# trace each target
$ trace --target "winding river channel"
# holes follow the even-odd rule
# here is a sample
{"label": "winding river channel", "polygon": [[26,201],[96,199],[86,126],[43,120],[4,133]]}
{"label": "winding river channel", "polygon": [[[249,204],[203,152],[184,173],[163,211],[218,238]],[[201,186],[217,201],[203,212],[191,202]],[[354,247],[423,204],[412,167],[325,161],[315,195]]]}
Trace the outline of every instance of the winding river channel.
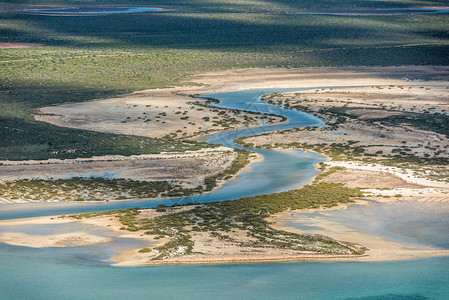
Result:
{"label": "winding river channel", "polygon": [[[0,244],[0,299],[123,299],[127,298],[178,299],[278,299],[443,299],[449,295],[449,256],[408,261],[378,262],[309,262],[208,265],[182,265],[139,267],[111,267],[109,259],[112,253],[109,244],[68,248],[44,248],[38,249]],[[216,106],[281,115],[288,119],[286,122],[254,128],[245,128],[219,133],[206,137],[206,141],[240,149],[246,149],[262,154],[265,159],[252,165],[250,170],[212,193],[186,198],[98,203],[53,203],[30,205],[0,205],[0,219],[7,219],[98,211],[135,207],[153,207],[159,204],[219,201],[289,190],[309,180],[317,172],[312,164],[323,161],[323,157],[313,153],[300,151],[285,151],[245,148],[234,144],[234,140],[240,137],[291,128],[322,125],[322,121],[306,113],[275,107],[259,100],[263,94],[300,89],[260,89],[205,95],[222,101]],[[64,231],[64,226],[58,228],[47,225],[23,227],[27,233]],[[118,247],[127,241],[117,241]],[[0,227],[0,230],[13,230]]]}

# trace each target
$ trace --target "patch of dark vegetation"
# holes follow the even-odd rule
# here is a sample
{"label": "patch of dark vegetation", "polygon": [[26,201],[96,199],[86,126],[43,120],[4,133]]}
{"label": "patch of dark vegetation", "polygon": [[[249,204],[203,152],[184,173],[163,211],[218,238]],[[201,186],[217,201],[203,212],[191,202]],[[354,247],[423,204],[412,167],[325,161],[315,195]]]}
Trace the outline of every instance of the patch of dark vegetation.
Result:
{"label": "patch of dark vegetation", "polygon": [[[179,207],[158,206],[155,210],[161,212],[162,208],[165,214],[151,218],[139,217],[139,208],[135,209],[75,215],[69,217],[80,219],[104,215],[117,215],[124,225],[123,229],[131,231],[141,230],[150,235],[169,238],[169,242],[157,248],[158,254],[154,259],[158,260],[178,256],[192,254],[193,244],[191,236],[195,232],[206,232],[214,236],[237,244],[241,246],[259,247],[263,248],[270,247],[303,251],[311,251],[315,253],[352,255],[361,253],[336,241],[320,236],[307,236],[280,230],[273,229],[265,219],[271,215],[288,210],[325,207],[332,207],[342,203],[352,202],[354,197],[359,197],[363,196],[359,189],[351,189],[335,183],[320,183],[306,186],[302,189],[252,197],[248,197],[230,201],[215,202],[204,204],[190,204],[193,208],[180,212],[176,212]],[[251,237],[250,241],[240,242],[233,239],[227,234],[236,230],[242,230],[247,232],[247,236]]]}
{"label": "patch of dark vegetation", "polygon": [[204,148],[217,146],[205,143],[201,143],[190,141],[183,141],[169,138],[159,139],[136,136],[117,134],[113,134],[67,128],[56,126],[42,122],[25,119],[0,117],[1,126],[0,129],[0,160],[31,160],[29,159],[42,160],[52,158],[59,158],[63,159],[78,158],[106,155],[124,155],[155,154],[163,152],[180,152],[198,150]]}
{"label": "patch of dark vegetation", "polygon": [[47,180],[21,180],[6,182],[0,185],[0,194],[4,197],[10,199],[44,200],[87,201],[122,200],[139,198],[177,197],[194,195],[203,192],[203,186],[199,186],[195,188],[184,188],[178,185],[171,184],[165,181],[155,181],[151,182],[126,179],[84,178],[77,177],[69,179]]}
{"label": "patch of dark vegetation", "polygon": [[205,191],[210,191],[217,186],[217,182],[220,180],[226,179],[231,176],[234,175],[250,163],[249,159],[249,155],[251,152],[243,150],[235,149],[235,150],[238,154],[237,158],[233,163],[230,168],[219,174],[205,178],[204,182],[205,186]]}
{"label": "patch of dark vegetation", "polygon": [[0,183],[0,195],[8,199],[16,200],[21,199],[39,201],[43,200],[64,201],[96,201],[123,200],[139,198],[176,197],[185,197],[200,194],[206,191],[210,191],[217,186],[218,181],[227,179],[249,164],[249,151],[237,150],[238,155],[229,168],[216,175],[208,177],[204,180],[204,184],[201,184],[194,188],[185,188],[179,185],[165,181],[143,181],[127,179],[116,179],[76,177],[69,179],[46,180],[40,179],[25,179]]}

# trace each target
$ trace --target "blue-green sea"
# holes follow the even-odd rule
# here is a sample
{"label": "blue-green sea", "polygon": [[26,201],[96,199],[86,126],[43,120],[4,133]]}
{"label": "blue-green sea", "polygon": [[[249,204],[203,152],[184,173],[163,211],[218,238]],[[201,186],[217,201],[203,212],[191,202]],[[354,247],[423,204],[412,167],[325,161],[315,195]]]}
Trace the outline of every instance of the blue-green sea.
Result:
{"label": "blue-green sea", "polygon": [[411,261],[383,262],[349,262],[333,263],[311,262],[205,265],[176,265],[141,267],[112,267],[97,260],[101,258],[102,254],[93,252],[89,256],[77,254],[76,248],[67,248],[54,252],[49,256],[48,251],[7,246],[2,248],[0,270],[0,299],[448,299],[449,291],[449,257],[430,258]]}

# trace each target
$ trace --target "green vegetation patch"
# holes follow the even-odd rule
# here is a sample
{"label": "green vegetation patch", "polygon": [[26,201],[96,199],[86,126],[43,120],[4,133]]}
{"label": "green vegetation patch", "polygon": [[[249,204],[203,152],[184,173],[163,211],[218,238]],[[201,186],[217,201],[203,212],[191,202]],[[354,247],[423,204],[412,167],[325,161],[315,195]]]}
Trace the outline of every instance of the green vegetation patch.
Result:
{"label": "green vegetation patch", "polygon": [[[157,248],[158,254],[154,259],[166,259],[171,257],[192,254],[194,243],[192,239],[193,232],[207,232],[212,236],[235,243],[241,246],[260,247],[271,247],[301,251],[312,251],[316,253],[352,255],[360,253],[335,241],[321,237],[301,235],[271,228],[269,223],[265,219],[273,214],[288,210],[325,207],[332,207],[339,204],[352,202],[354,197],[364,196],[359,189],[351,189],[336,183],[319,183],[296,190],[273,194],[242,198],[237,200],[199,204],[190,204],[191,208],[177,213],[178,207],[167,207],[163,204],[154,209],[165,214],[151,218],[140,217],[137,209],[119,211],[118,215],[120,219],[125,221],[123,229],[132,231],[143,230],[150,235],[154,235],[158,238],[165,237],[169,238],[169,242]],[[227,234],[236,230],[244,230],[251,239],[247,242],[236,241]],[[75,215],[70,217],[76,218],[89,217],[107,214],[117,214],[113,211],[109,212]]]}
{"label": "green vegetation patch", "polygon": [[114,179],[74,177],[70,179],[44,180],[39,180],[35,179],[31,180],[26,179],[24,180],[11,181],[0,184],[0,195],[5,198],[14,199],[43,200],[86,201],[123,200],[125,199],[140,198],[174,197],[187,196],[200,193],[204,190],[202,186],[189,189],[163,181],[155,181],[151,182],[126,179]]}
{"label": "green vegetation patch", "polygon": [[235,149],[235,150],[238,154],[237,158],[236,159],[233,163],[230,168],[227,169],[223,172],[216,175],[205,178],[204,182],[205,186],[205,191],[210,191],[217,186],[217,182],[220,180],[227,179],[231,176],[234,175],[250,163],[249,156],[251,152],[245,150]]}
{"label": "green vegetation patch", "polygon": [[163,152],[177,152],[192,151],[215,146],[205,143],[201,143],[190,141],[183,141],[169,138],[159,139],[136,136],[117,134],[113,134],[82,130],[60,127],[45,123],[26,119],[2,117],[0,115],[0,160],[27,160],[31,159],[42,160],[52,158],[60,158],[64,159],[88,157],[106,155],[122,155],[157,154]]}

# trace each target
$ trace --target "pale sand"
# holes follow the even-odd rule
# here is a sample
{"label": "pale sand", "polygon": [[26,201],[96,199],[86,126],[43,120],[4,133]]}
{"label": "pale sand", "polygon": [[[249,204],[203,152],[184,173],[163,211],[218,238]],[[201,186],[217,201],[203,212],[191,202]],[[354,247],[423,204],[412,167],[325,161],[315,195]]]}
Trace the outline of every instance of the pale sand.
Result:
{"label": "pale sand", "polygon": [[341,68],[293,68],[289,69],[281,68],[267,68],[235,69],[227,71],[210,72],[189,77],[185,80],[197,83],[207,84],[207,86],[197,91],[205,90],[214,93],[239,90],[250,89],[279,88],[312,88],[328,86],[350,87],[360,85],[391,85],[406,84],[419,86],[423,82],[409,82],[405,80],[408,78],[432,79],[437,81],[426,81],[426,84],[439,84],[441,80],[449,81],[449,67],[441,67],[402,66],[404,67],[373,67]]}
{"label": "pale sand", "polygon": [[[315,234],[324,235],[347,244],[355,249],[369,249],[362,255],[325,255],[307,252],[301,253],[286,249],[239,247],[234,243],[212,238],[208,233],[194,233],[193,238],[195,245],[194,252],[202,252],[206,255],[198,254],[153,261],[151,257],[157,256],[158,252],[153,250],[149,253],[138,253],[140,249],[123,250],[118,252],[111,257],[114,266],[131,266],[165,264],[184,264],[229,263],[283,261],[377,261],[411,259],[444,255],[449,255],[449,250],[440,250],[422,246],[403,244],[388,240],[380,236],[358,232],[340,223],[330,221],[323,217],[310,220],[305,220],[307,225],[323,227],[323,230],[304,231],[285,225],[292,218],[292,212],[284,212],[272,216],[268,220],[273,228],[303,234]],[[132,232],[120,230],[122,225],[115,216],[101,216],[93,218],[80,220],[66,219],[60,219],[56,217],[43,217],[0,221],[0,226],[11,226],[23,224],[56,224],[68,222],[76,222],[116,232],[117,236],[147,241],[150,249],[166,243],[168,239],[154,240],[155,236],[144,235],[144,231]],[[57,247],[78,246],[109,242],[109,239],[91,235],[87,233],[75,232],[61,235],[33,236],[20,233],[4,233],[0,234],[0,240],[9,244],[32,247]],[[437,198],[420,195],[420,201],[449,201],[449,196]],[[242,241],[250,241],[252,237],[247,237],[244,231],[229,234]],[[151,218],[163,214],[154,210],[144,210],[144,217]],[[345,209],[349,204],[343,204],[333,209]],[[180,207],[176,210],[188,210],[194,207]],[[392,199],[378,198],[379,201],[395,201]],[[366,201],[356,203],[370,205]]]}
{"label": "pale sand", "polygon": [[125,161],[153,159],[157,160],[162,159],[178,159],[196,157],[203,154],[205,155],[216,152],[225,151],[230,151],[234,149],[228,147],[220,146],[221,147],[210,148],[206,148],[195,151],[175,152],[165,152],[158,154],[153,154],[131,155],[130,156],[116,155],[95,156],[88,158],[64,159],[33,160],[12,161],[8,160],[0,160],[0,165],[9,165],[13,166],[18,165],[25,165],[68,164],[74,164],[90,162],[107,161]]}
{"label": "pale sand", "polygon": [[368,164],[359,162],[351,161],[329,161],[325,163],[332,167],[336,166],[343,167],[347,169],[351,169],[365,171],[369,171],[387,173],[391,174],[399,178],[408,183],[415,184],[424,187],[439,188],[439,193],[444,192],[441,190],[445,190],[449,191],[449,183],[445,182],[429,180],[424,178],[419,177],[411,170],[388,166],[384,166],[379,164]]}
{"label": "pale sand", "polygon": [[131,250],[125,250],[121,251],[117,254],[113,255],[110,259],[116,263],[111,264],[114,266],[120,267],[121,266],[125,267],[136,266],[141,266],[146,265],[146,264],[148,260],[148,253],[138,253],[139,249],[135,249]]}
{"label": "pale sand", "polygon": [[[111,242],[113,240],[109,238],[91,234],[86,232],[72,232],[59,234],[41,235],[32,235],[19,232],[0,232],[0,241],[11,245],[31,247],[33,248],[52,247],[69,247],[93,245]],[[47,216],[43,217],[38,217],[18,219],[4,220],[0,220],[0,228],[5,227],[27,225],[39,225],[58,224],[73,223],[78,221],[73,219],[63,218],[58,218],[58,216]]]}
{"label": "pale sand", "polygon": [[[449,103],[449,100],[447,96],[449,92],[447,88],[448,80],[439,82],[436,86],[426,86],[430,83],[426,81],[414,83],[408,81],[404,81],[399,85],[378,86],[354,87],[331,88],[321,89],[310,89],[302,91],[283,93],[284,95],[300,97],[301,99],[316,100],[323,102],[329,99],[333,101],[333,105],[337,105],[336,101],[343,104],[348,103],[352,106],[363,105],[367,104],[373,107],[382,106],[388,106],[399,107],[416,112],[421,112],[426,109],[430,109],[438,111],[446,110]],[[375,116],[375,112],[369,112],[369,118],[385,116],[386,111],[376,111],[380,116]],[[325,105],[325,102],[317,105]],[[363,115],[359,118],[365,119]],[[363,111],[358,112],[363,114]],[[400,112],[395,113],[400,115]]]}
{"label": "pale sand", "polygon": [[383,172],[363,170],[347,169],[343,170],[339,170],[336,172],[325,177],[322,181],[329,182],[340,183],[344,183],[346,187],[353,188],[362,188],[365,192],[367,188],[368,189],[376,189],[385,191],[385,189],[389,189],[389,190],[398,188],[410,190],[415,189],[422,189],[426,187],[417,184],[409,183],[398,177],[393,174]]}
{"label": "pale sand", "polygon": [[60,234],[44,235],[33,235],[15,232],[0,232],[0,241],[11,245],[35,248],[52,247],[72,247],[92,245],[106,243],[113,241],[112,239],[83,232],[73,232]]}
{"label": "pale sand", "polygon": [[[155,89],[136,92],[124,97],[47,107],[39,109],[42,114],[34,116],[39,120],[62,126],[107,132],[140,135],[152,137],[162,137],[168,134],[178,132],[178,136],[185,133],[185,136],[196,136],[206,129],[228,130],[228,128],[217,126],[212,127],[212,117],[217,117],[218,112],[214,112],[214,108],[198,107],[192,106],[189,102],[200,101],[204,100],[191,98],[190,95],[203,94],[262,88],[315,88],[325,86],[348,87],[352,86],[395,85],[407,84],[411,86],[420,86],[421,82],[407,82],[405,78],[436,78],[436,80],[449,80],[449,67],[426,67],[408,66],[403,67],[327,68],[303,68],[299,69],[267,68],[239,69],[206,73],[185,78],[185,83],[203,84],[199,86],[188,86],[165,89]],[[188,120],[181,120],[182,114],[175,113],[187,111]],[[425,84],[440,84],[440,81],[429,81]],[[205,121],[203,117],[211,117],[210,121]],[[232,116],[241,122],[241,118],[237,116]],[[258,126],[253,121],[252,126]],[[167,116],[159,115],[164,112]],[[144,121],[151,118],[150,122]]]}
{"label": "pale sand", "polygon": [[0,49],[4,49],[19,48],[23,48],[38,47],[42,47],[43,45],[44,44],[32,43],[16,43],[4,42],[0,42]]}
{"label": "pale sand", "polygon": [[[177,88],[148,90],[135,92],[124,97],[69,104],[39,108],[39,114],[35,115],[36,120],[45,121],[60,126],[111,133],[128,134],[158,138],[162,138],[168,135],[173,135],[177,137],[192,138],[210,131],[216,132],[236,128],[247,121],[247,126],[261,126],[255,114],[249,114],[245,112],[233,112],[228,110],[205,106],[207,99],[193,98],[189,95],[196,94],[199,90],[194,90],[190,87],[179,87]],[[279,117],[271,116],[273,123],[283,120]],[[229,126],[223,126],[217,121],[227,121]],[[198,101],[201,105],[192,104]],[[232,118],[236,120],[232,122],[228,121]],[[224,111],[227,115],[220,115]]]}

